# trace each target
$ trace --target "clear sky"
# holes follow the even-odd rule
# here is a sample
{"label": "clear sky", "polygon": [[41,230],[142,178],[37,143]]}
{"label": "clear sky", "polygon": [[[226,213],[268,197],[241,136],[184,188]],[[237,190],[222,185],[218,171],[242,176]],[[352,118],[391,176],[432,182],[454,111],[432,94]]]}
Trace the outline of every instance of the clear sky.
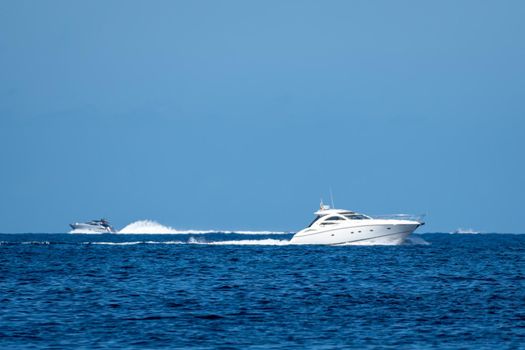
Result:
{"label": "clear sky", "polygon": [[427,213],[427,224],[421,232],[450,231],[460,227],[489,232],[525,232],[523,217],[525,189],[525,1],[286,1],[38,1],[4,0],[0,2],[0,232],[65,232],[69,222],[106,216],[119,228],[137,219],[151,219],[176,228],[298,230],[309,222],[321,196],[328,202],[330,185],[334,193],[336,206],[372,214],[395,213]]}

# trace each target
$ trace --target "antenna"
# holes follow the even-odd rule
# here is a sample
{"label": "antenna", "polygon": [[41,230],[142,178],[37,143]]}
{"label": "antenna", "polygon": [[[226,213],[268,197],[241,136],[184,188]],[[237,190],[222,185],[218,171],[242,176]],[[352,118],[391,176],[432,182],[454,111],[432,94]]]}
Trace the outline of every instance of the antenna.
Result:
{"label": "antenna", "polygon": [[329,189],[330,193],[331,203],[332,208],[335,208],[333,197],[332,188],[330,185]]}

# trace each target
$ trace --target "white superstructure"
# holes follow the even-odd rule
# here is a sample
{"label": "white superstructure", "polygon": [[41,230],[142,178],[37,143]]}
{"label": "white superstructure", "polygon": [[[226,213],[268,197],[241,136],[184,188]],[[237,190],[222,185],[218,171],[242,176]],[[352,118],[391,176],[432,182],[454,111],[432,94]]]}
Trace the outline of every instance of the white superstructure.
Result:
{"label": "white superstructure", "polygon": [[406,238],[420,226],[425,223],[420,220],[409,219],[399,215],[395,218],[373,218],[369,216],[348,210],[335,209],[331,209],[327,206],[321,204],[321,209],[315,212],[316,218],[308,227],[296,233],[291,240],[292,244],[346,245],[399,244],[403,243]]}

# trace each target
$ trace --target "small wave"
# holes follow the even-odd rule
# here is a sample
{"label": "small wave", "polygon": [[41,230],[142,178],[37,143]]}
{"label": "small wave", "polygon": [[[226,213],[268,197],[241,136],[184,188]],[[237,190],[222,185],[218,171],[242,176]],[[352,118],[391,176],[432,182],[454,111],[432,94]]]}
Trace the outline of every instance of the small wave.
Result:
{"label": "small wave", "polygon": [[82,242],[82,244],[91,245],[110,245],[123,246],[129,245],[150,244],[184,244],[187,242],[177,241],[133,241],[131,242]]}
{"label": "small wave", "polygon": [[0,246],[3,245],[9,246],[22,245],[46,245],[57,244],[56,242],[44,241],[21,241],[23,242],[17,241],[0,241]]}

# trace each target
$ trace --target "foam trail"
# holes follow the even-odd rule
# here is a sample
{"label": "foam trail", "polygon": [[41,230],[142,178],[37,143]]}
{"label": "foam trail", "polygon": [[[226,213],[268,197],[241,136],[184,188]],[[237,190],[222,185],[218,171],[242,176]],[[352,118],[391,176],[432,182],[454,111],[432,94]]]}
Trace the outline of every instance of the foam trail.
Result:
{"label": "foam trail", "polygon": [[431,244],[422,238],[422,237],[414,235],[408,236],[404,243],[404,245],[429,245]]}
{"label": "foam trail", "polygon": [[263,245],[267,246],[286,245],[290,244],[290,242],[286,240],[265,239],[261,240],[243,240],[221,241],[216,241],[208,242],[202,239],[198,239],[191,237],[187,242],[179,241],[141,241],[119,242],[84,242],[81,244],[92,245],[100,245],[123,246],[149,244],[169,245],[178,244],[190,244],[213,245]]}
{"label": "foam trail", "polygon": [[146,233],[155,234],[169,234],[178,233],[178,231],[168,226],[165,226],[157,222],[149,220],[140,220],[127,225],[127,226],[117,232],[123,234],[142,234]]}
{"label": "foam trail", "polygon": [[[304,244],[292,243],[288,240],[269,239],[253,240],[241,240],[219,241],[208,241],[201,239],[190,237],[187,244],[215,245],[251,245],[270,246],[307,245],[311,244]],[[404,243],[386,243],[377,244],[368,242],[366,243],[361,243],[353,242],[353,243],[338,245],[341,246],[370,246],[379,245],[384,246],[389,245],[393,246],[408,245],[429,245],[429,243],[419,237],[408,238]]]}
{"label": "foam trail", "polygon": [[282,235],[291,234],[295,232],[274,231],[250,231],[242,230],[236,231],[226,230],[216,230],[211,232],[217,232],[229,234],[236,234],[257,235],[278,235],[280,234]]}
{"label": "foam trail", "polygon": [[271,231],[247,231],[239,230],[241,231],[225,230],[178,230],[169,226],[163,225],[155,221],[149,220],[140,220],[129,224],[118,232],[120,234],[206,234],[215,233],[238,234],[256,235],[257,234],[265,235],[274,234],[289,234],[289,232]]}
{"label": "foam trail", "polygon": [[219,241],[215,241],[209,242],[191,237],[188,242],[190,244],[216,245],[251,245],[274,246],[281,246],[290,245],[290,241],[288,240],[267,239],[257,240],[241,240]]}
{"label": "foam trail", "polygon": [[142,244],[145,242],[138,241],[134,241],[136,242],[83,242],[83,244],[94,245],[119,245],[117,246],[132,245]]}

